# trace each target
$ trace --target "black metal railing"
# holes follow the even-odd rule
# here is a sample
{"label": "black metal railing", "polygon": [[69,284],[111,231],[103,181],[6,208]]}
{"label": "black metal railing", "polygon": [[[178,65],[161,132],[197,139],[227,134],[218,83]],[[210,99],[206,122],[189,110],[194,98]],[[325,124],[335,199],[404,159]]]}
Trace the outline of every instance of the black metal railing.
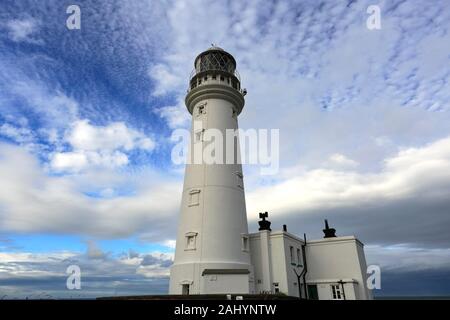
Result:
{"label": "black metal railing", "polygon": [[207,74],[217,72],[218,75],[223,74],[228,74],[234,76],[239,82],[241,81],[240,76],[240,75],[237,70],[235,70],[232,72],[226,71],[220,68],[216,68],[218,69],[212,69],[202,70],[197,71],[197,69],[193,69],[190,74],[189,79],[189,81],[197,75],[201,73],[202,74]]}

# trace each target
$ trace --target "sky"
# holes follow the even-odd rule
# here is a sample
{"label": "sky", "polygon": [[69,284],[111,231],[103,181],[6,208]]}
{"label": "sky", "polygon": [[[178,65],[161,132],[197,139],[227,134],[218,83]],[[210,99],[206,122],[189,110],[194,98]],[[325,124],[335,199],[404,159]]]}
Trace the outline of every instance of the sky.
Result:
{"label": "sky", "polygon": [[[261,175],[259,165],[244,165],[247,211],[250,231],[257,231],[257,213],[267,210],[274,230],[287,223],[289,232],[311,238],[322,237],[323,219],[327,218],[339,235],[355,235],[364,243],[367,263],[381,266],[381,290],[374,291],[375,296],[399,295],[403,296],[450,295],[450,11],[449,1],[434,1],[424,7],[423,1],[209,1],[205,0],[175,1],[23,1],[0,0],[0,298],[46,297],[89,298],[108,295],[167,294],[169,269],[172,262],[184,167],[171,161],[174,130],[190,128],[190,117],[183,102],[195,56],[215,43],[234,55],[246,94],[246,104],[238,119],[241,129],[280,129],[280,169],[275,175]],[[66,290],[66,268],[73,264],[81,266],[82,290]],[[66,8],[73,3],[81,8],[81,29],[68,30]],[[380,6],[381,29],[370,30],[366,26],[368,5]]]}

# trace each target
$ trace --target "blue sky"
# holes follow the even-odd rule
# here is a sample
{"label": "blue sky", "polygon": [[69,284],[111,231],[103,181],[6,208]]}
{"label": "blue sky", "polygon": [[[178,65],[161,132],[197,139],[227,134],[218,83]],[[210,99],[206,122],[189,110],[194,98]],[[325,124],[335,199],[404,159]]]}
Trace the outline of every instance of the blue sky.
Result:
{"label": "blue sky", "polygon": [[[244,166],[249,226],[254,231],[257,212],[268,211],[276,229],[286,222],[292,232],[320,238],[323,218],[328,218],[340,235],[355,234],[365,243],[368,263],[379,264],[391,284],[397,280],[402,290],[390,285],[377,294],[449,294],[450,238],[448,234],[450,198],[450,3],[438,0],[424,9],[421,1],[245,1],[212,2],[202,1],[81,1],[81,30],[66,29],[68,1],[1,1],[0,20],[0,289],[13,297],[49,292],[57,296],[71,296],[64,290],[66,261],[78,261],[87,276],[86,287],[79,294],[89,296],[118,293],[160,293],[167,289],[168,262],[172,257],[184,167],[173,164],[170,155],[174,143],[170,138],[174,129],[189,128],[189,115],[184,106],[184,96],[195,56],[214,42],[234,55],[247,94],[245,107],[239,119],[241,128],[280,128],[280,172],[274,176],[261,176],[258,166]],[[373,3],[381,7],[381,30],[366,29],[366,8]],[[415,279],[418,272],[442,280]],[[403,285],[410,274],[417,285]]]}

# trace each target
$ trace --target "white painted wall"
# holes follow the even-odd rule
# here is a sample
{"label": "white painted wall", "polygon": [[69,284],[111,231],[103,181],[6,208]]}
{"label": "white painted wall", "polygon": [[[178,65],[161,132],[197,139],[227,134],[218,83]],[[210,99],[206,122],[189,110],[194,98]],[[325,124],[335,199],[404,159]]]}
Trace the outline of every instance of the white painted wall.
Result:
{"label": "white painted wall", "polygon": [[[249,285],[249,276],[244,274],[230,275],[225,275],[207,275],[203,276],[203,290],[201,291],[211,294],[227,293],[232,294],[238,293],[250,292]],[[229,288],[225,293],[224,288]]]}
{"label": "white painted wall", "polygon": [[259,293],[264,290],[263,276],[262,265],[263,264],[262,259],[261,243],[260,238],[260,233],[249,234],[250,245],[251,261],[253,267],[254,273],[253,272],[254,280],[254,292]]}
{"label": "white painted wall", "polygon": [[[346,299],[372,299],[366,283],[367,276],[366,272],[367,270],[362,243],[352,236],[346,237],[338,237],[307,241],[306,251],[307,255],[308,268],[307,281],[312,283],[316,283],[328,279],[327,288],[321,288],[319,295],[320,299],[326,299],[332,297],[325,292],[330,288],[331,283],[341,280],[348,281],[354,280],[354,284],[345,284]],[[354,287],[354,294],[350,293]]]}

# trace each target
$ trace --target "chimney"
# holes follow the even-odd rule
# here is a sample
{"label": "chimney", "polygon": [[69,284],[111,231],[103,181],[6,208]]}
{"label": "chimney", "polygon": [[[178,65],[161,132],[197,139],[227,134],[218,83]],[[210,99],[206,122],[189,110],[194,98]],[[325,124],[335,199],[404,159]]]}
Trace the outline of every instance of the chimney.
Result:
{"label": "chimney", "polygon": [[325,220],[325,229],[323,229],[324,234],[325,234],[324,238],[327,238],[336,237],[335,232],[337,231],[333,228],[329,228],[328,222],[326,218]]}
{"label": "chimney", "polygon": [[263,230],[267,230],[271,231],[270,224],[271,226],[271,222],[265,219],[268,218],[268,212],[263,212],[265,213],[259,213],[259,216],[261,220],[258,222],[259,226],[260,226],[259,231]]}

